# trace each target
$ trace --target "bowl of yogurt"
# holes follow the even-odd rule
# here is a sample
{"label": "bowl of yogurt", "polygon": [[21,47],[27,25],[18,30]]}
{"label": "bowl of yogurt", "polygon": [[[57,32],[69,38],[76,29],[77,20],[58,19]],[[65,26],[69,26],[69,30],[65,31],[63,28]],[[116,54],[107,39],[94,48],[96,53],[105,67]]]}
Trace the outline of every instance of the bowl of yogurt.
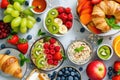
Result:
{"label": "bowl of yogurt", "polygon": [[69,46],[67,52],[68,57],[71,62],[77,65],[82,65],[86,63],[91,59],[92,55],[92,48],[88,42],[80,40],[76,40],[72,42]]}

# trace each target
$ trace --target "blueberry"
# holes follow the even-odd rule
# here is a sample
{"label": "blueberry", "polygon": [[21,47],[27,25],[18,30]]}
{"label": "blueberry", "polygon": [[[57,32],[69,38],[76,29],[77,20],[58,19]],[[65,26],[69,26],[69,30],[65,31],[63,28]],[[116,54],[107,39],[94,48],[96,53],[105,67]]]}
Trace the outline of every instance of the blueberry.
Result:
{"label": "blueberry", "polygon": [[36,19],[37,22],[40,22],[41,20],[40,16],[39,18],[38,16]]}
{"label": "blueberry", "polygon": [[85,28],[83,26],[80,30],[81,33],[85,32]]}
{"label": "blueberry", "polygon": [[71,74],[70,72],[71,76],[75,76],[75,72],[71,72]]}
{"label": "blueberry", "polygon": [[81,67],[80,66],[79,71],[82,71],[84,69]]}
{"label": "blueberry", "polygon": [[61,80],[60,76],[59,78],[58,76],[56,80]]}
{"label": "blueberry", "polygon": [[51,80],[51,74],[48,74],[48,76]]}
{"label": "blueberry", "polygon": [[112,67],[108,67],[108,70],[111,71],[114,69]]}
{"label": "blueberry", "polygon": [[108,76],[109,79],[111,80],[112,78],[112,76]]}
{"label": "blueberry", "polygon": [[56,75],[57,72],[55,70],[52,74],[51,78],[54,79]]}
{"label": "blueberry", "polygon": [[65,71],[64,67],[61,71],[64,73]]}
{"label": "blueberry", "polygon": [[79,72],[76,72],[76,77],[80,78],[81,77]]}
{"label": "blueberry", "polygon": [[74,77],[74,80],[79,80],[79,78],[78,77]]}
{"label": "blueberry", "polygon": [[112,71],[108,71],[108,76],[112,76],[113,72],[112,74]]}
{"label": "blueberry", "polygon": [[1,49],[4,49],[5,48],[5,44],[1,44]]}
{"label": "blueberry", "polygon": [[69,71],[65,71],[65,75],[69,76],[70,74],[70,72]]}
{"label": "blueberry", "polygon": [[61,80],[65,80],[65,77],[63,76],[62,75]]}
{"label": "blueberry", "polygon": [[5,54],[9,55],[11,52],[10,50],[6,50]]}
{"label": "blueberry", "polygon": [[61,72],[60,70],[58,73],[59,76],[62,76],[63,74],[62,70]]}
{"label": "blueberry", "polygon": [[69,76],[68,79],[69,80],[73,80],[73,76]]}
{"label": "blueberry", "polygon": [[27,40],[31,40],[32,39],[32,35],[28,35],[27,38]]}
{"label": "blueberry", "polygon": [[67,69],[70,71],[74,70],[70,67],[70,68]]}
{"label": "blueberry", "polygon": [[68,71],[68,68],[66,66],[65,71]]}
{"label": "blueberry", "polygon": [[25,5],[28,6],[29,4],[29,2],[27,1],[25,1]]}

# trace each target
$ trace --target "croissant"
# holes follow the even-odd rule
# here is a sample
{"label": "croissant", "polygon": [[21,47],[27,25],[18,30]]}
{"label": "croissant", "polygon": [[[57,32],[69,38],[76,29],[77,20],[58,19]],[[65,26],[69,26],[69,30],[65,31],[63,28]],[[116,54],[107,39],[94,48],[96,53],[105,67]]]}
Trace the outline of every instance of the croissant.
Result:
{"label": "croissant", "polygon": [[0,70],[7,74],[9,74],[17,78],[22,78],[22,71],[18,62],[18,59],[16,57],[3,54],[0,54]]}
{"label": "croissant", "polygon": [[116,21],[120,21],[120,4],[116,3],[118,2],[113,1],[109,0],[111,1],[102,1],[98,4],[93,7],[92,18],[93,23],[95,24],[96,28],[100,29],[102,32],[107,32],[111,29],[109,25],[107,24],[105,19],[106,15],[113,15],[116,19]]}

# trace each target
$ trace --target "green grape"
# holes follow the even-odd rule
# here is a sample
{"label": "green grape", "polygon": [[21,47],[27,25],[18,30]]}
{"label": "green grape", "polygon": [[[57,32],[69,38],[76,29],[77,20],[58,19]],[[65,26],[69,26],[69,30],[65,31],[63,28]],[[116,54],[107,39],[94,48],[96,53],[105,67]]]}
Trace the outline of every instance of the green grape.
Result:
{"label": "green grape", "polygon": [[28,9],[23,10],[23,13],[27,15],[33,16],[34,15],[32,11],[28,8]]}
{"label": "green grape", "polygon": [[25,33],[27,32],[27,27],[21,27],[20,25],[20,32],[24,34]]}
{"label": "green grape", "polygon": [[13,6],[14,8],[15,9],[19,11],[23,10],[22,9],[21,5],[17,2],[14,2]]}
{"label": "green grape", "polygon": [[19,27],[15,27],[14,29],[13,27],[13,31],[17,33],[19,32]]}
{"label": "green grape", "polygon": [[6,12],[8,11],[4,10],[4,13],[5,15],[10,14]]}
{"label": "green grape", "polygon": [[11,23],[12,30],[13,29],[16,27],[20,26],[21,21],[21,17],[17,17],[13,19]]}
{"label": "green grape", "polygon": [[10,4],[6,7],[9,8],[13,8],[13,5]]}
{"label": "green grape", "polygon": [[20,27],[24,27],[23,28],[27,26],[27,20],[28,19],[24,18],[21,20],[21,24]]}
{"label": "green grape", "polygon": [[31,29],[34,25],[34,24],[31,20],[27,20],[27,28]]}
{"label": "green grape", "polygon": [[13,17],[18,17],[20,15],[19,11],[15,10],[13,10],[11,14]]}
{"label": "green grape", "polygon": [[13,19],[14,18],[10,15],[6,15],[3,19],[4,23],[8,23],[12,21]]}
{"label": "green grape", "polygon": [[28,15],[27,19],[32,21],[34,23],[37,21],[33,18],[35,17],[29,16]]}
{"label": "green grape", "polygon": [[6,10],[6,13],[12,13],[13,9],[13,8],[8,7]]}

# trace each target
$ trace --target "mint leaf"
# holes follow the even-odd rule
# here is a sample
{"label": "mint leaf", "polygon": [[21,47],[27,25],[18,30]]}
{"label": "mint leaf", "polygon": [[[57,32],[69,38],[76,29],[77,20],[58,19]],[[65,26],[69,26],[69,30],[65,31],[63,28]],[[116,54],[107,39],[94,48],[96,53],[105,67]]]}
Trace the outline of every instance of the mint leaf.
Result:
{"label": "mint leaf", "polygon": [[38,32],[38,36],[45,35],[47,33],[43,32],[42,32],[41,28]]}
{"label": "mint leaf", "polygon": [[76,52],[80,52],[85,48],[82,46],[78,47],[80,48],[75,48],[74,51]]}
{"label": "mint leaf", "polygon": [[25,59],[25,56],[21,53],[20,52],[19,56],[21,60]]}
{"label": "mint leaf", "polygon": [[102,38],[97,41],[97,45],[99,45],[103,42],[103,38]]}

